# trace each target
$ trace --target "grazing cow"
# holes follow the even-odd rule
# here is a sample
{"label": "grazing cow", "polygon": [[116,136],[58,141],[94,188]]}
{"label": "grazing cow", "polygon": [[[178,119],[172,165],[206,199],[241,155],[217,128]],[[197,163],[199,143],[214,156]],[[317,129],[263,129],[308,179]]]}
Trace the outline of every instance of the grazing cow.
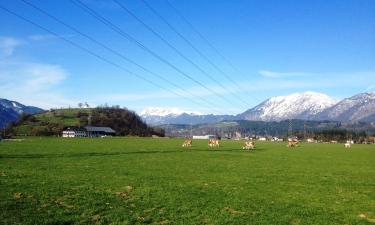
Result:
{"label": "grazing cow", "polygon": [[184,141],[182,145],[182,147],[191,147],[192,145],[192,140],[190,139],[188,139]]}
{"label": "grazing cow", "polygon": [[220,147],[220,143],[219,140],[211,139],[209,139],[208,144],[209,147]]}
{"label": "grazing cow", "polygon": [[293,141],[288,141],[288,143],[287,147],[297,147],[299,143],[299,141],[297,140],[291,140]]}
{"label": "grazing cow", "polygon": [[344,143],[345,148],[351,148],[351,143],[353,142],[348,140],[345,144]]}
{"label": "grazing cow", "polygon": [[251,141],[246,141],[242,148],[244,150],[253,150],[255,147],[255,143]]}

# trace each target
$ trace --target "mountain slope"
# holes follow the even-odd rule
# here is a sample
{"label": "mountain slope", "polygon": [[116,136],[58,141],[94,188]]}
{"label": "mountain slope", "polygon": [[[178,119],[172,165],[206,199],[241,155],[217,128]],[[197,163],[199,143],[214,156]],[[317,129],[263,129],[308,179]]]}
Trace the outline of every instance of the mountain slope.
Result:
{"label": "mountain slope", "polygon": [[345,98],[336,104],[326,109],[320,113],[316,115],[315,119],[325,120],[348,121],[354,122],[358,121],[369,122],[375,122],[375,93],[362,93],[357,95],[356,95],[349,98]]}
{"label": "mountain slope", "polygon": [[265,101],[251,109],[248,110],[243,113],[238,115],[240,119],[256,121],[280,121],[288,119],[310,119],[330,106],[334,105],[335,101],[327,95],[321,93],[311,92],[306,92],[302,93],[297,93],[286,96],[273,97]]}
{"label": "mountain slope", "polygon": [[6,99],[0,99],[0,128],[2,128],[6,126],[10,123],[18,120],[19,116],[23,114],[33,114],[38,113],[43,111],[43,109],[31,106],[26,106],[22,104],[15,101],[11,101]]}

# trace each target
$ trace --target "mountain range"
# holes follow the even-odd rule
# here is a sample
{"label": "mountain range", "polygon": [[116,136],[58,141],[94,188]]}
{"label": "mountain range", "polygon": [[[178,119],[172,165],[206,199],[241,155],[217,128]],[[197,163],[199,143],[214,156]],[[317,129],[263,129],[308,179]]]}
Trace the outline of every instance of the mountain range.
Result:
{"label": "mountain range", "polygon": [[23,114],[33,114],[38,113],[43,111],[45,110],[36,107],[30,106],[26,106],[18,102],[5,99],[0,99],[0,128],[2,128],[6,126],[10,123],[18,120],[19,117]]}
{"label": "mountain range", "polygon": [[[375,93],[363,93],[338,101],[335,100],[325,94],[308,91],[309,92],[295,93],[290,95],[273,97],[268,99],[256,106],[237,115],[206,115],[178,110],[172,110],[157,108],[149,108],[141,112],[141,116],[147,123],[155,125],[166,124],[190,124],[213,123],[228,120],[238,120],[261,121],[269,122],[272,121],[280,121],[290,119],[313,120],[321,121],[326,120],[346,122],[375,122]],[[157,112],[162,110],[162,114]]]}
{"label": "mountain range", "polygon": [[[140,117],[147,123],[151,125],[172,124],[206,124],[224,121],[244,120],[253,121],[275,122],[291,119],[308,120],[323,121],[325,120],[351,123],[356,122],[375,122],[375,93],[361,93],[354,96],[337,101],[324,94],[315,92],[308,91],[308,92],[299,93],[283,96],[272,97],[238,115],[225,115],[203,114],[196,112],[186,111],[176,108],[163,108],[157,107],[147,108],[141,112]],[[31,106],[26,106],[17,102],[4,99],[0,99],[0,128],[4,127],[8,124],[18,119],[23,113],[30,114],[40,113],[44,110]]]}

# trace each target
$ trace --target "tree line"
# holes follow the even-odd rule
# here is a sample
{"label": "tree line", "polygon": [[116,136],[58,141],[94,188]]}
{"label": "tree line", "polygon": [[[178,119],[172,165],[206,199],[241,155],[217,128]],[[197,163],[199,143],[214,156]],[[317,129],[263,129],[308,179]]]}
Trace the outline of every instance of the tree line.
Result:
{"label": "tree line", "polygon": [[152,136],[150,135],[164,136],[164,130],[159,128],[154,128],[150,127],[133,111],[127,109],[121,108],[118,106],[111,107],[98,107],[92,110],[91,113],[83,112],[78,113],[78,117],[81,125],[86,126],[86,125],[99,126],[110,127],[116,131],[116,135],[125,136],[129,135],[134,136]]}

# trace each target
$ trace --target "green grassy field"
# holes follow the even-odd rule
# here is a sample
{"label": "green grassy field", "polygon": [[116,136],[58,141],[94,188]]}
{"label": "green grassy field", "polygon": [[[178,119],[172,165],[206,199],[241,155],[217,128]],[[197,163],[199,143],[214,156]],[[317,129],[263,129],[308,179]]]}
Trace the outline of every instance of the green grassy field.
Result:
{"label": "green grassy field", "polygon": [[284,143],[258,142],[256,151],[246,152],[241,150],[242,142],[224,141],[219,150],[209,150],[205,141],[194,141],[192,149],[181,149],[182,139],[125,138],[88,139],[31,138],[20,142],[0,142],[0,224],[195,224],[330,224],[375,224],[375,145],[355,145],[348,151],[340,144],[304,144],[294,149],[288,149]]}

